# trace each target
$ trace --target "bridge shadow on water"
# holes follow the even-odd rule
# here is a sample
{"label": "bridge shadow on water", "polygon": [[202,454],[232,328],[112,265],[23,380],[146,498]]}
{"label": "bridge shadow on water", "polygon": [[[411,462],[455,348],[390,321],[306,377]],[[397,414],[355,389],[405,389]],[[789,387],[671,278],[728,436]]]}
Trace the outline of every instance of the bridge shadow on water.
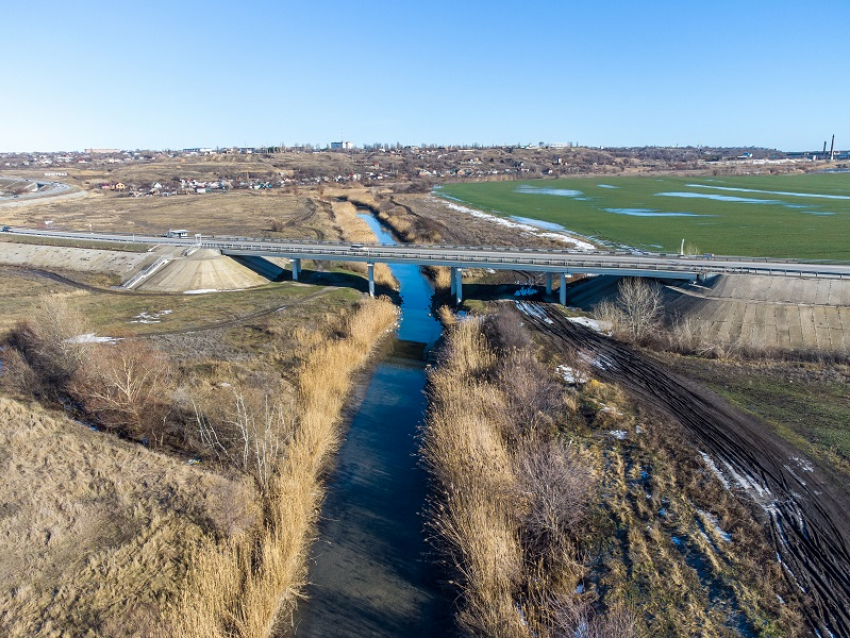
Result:
{"label": "bridge shadow on water", "polygon": [[[353,289],[368,294],[368,280],[362,275],[341,271],[302,268],[299,279],[299,283],[321,286],[330,286]],[[292,272],[277,265],[260,256],[244,256],[234,255],[230,257],[242,265],[272,282],[292,282]],[[397,304],[400,300],[399,293],[391,288],[376,283],[375,290],[376,296],[387,295]],[[322,262],[323,266],[329,262]]]}

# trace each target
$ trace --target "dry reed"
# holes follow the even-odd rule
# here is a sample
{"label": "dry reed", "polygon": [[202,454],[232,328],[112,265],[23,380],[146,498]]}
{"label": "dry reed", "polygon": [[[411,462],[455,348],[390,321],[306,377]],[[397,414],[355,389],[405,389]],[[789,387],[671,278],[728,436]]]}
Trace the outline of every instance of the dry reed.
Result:
{"label": "dry reed", "polygon": [[322,476],[341,439],[340,416],[351,385],[352,373],[364,364],[380,335],[386,332],[396,319],[396,309],[388,300],[364,300],[358,310],[344,318],[342,325],[332,327],[343,336],[329,340],[306,339],[298,372],[297,427],[285,448],[266,500],[266,523],[259,537],[244,536],[224,541],[206,543],[198,549],[196,566],[175,613],[179,637],[234,636],[257,638],[268,636],[291,616],[305,581],[307,553],[323,496]]}

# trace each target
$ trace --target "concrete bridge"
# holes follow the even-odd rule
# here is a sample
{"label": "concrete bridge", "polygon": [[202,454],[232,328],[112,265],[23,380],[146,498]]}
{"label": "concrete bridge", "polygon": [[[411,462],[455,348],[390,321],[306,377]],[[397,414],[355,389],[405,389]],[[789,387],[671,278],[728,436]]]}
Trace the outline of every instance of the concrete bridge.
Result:
{"label": "concrete bridge", "polygon": [[462,300],[462,271],[471,268],[486,268],[498,270],[520,270],[546,273],[546,293],[551,295],[554,275],[560,278],[560,302],[566,304],[566,278],[574,274],[590,274],[684,280],[697,280],[709,274],[747,273],[751,274],[813,278],[850,279],[850,265],[811,263],[788,260],[707,255],[687,256],[675,254],[615,251],[583,251],[551,249],[405,245],[392,245],[196,235],[193,239],[134,234],[116,234],[55,231],[4,227],[4,231],[12,235],[44,236],[78,240],[197,247],[215,249],[226,255],[241,256],[281,257],[291,260],[293,280],[299,280],[302,260],[361,262],[367,263],[370,294],[374,295],[374,263],[449,267],[451,271],[452,293],[457,304]]}

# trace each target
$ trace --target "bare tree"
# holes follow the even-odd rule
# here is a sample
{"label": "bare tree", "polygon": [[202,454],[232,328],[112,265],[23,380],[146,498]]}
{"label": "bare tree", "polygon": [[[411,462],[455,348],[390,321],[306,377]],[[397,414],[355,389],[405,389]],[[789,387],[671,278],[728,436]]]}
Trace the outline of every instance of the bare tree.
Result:
{"label": "bare tree", "polygon": [[169,409],[169,379],[171,371],[169,363],[164,354],[153,350],[146,344],[138,340],[128,339],[115,344],[101,344],[93,349],[87,363],[76,372],[69,389],[71,393],[81,404],[84,410],[105,427],[120,431],[131,436],[144,438],[161,445],[165,428],[165,422]]}
{"label": "bare tree", "polygon": [[272,400],[267,392],[260,400],[253,399],[243,391],[233,389],[233,402],[228,415],[223,422],[214,424],[203,413],[199,406],[193,402],[195,410],[195,420],[199,429],[199,435],[203,445],[218,458],[227,460],[243,471],[252,475],[263,490],[269,489],[273,475],[279,468],[286,445],[294,433],[293,418],[287,418],[288,411],[282,402]]}
{"label": "bare tree", "polygon": [[600,319],[612,322],[614,333],[619,337],[634,343],[646,343],[649,339],[660,327],[663,308],[661,288],[655,281],[650,283],[640,278],[625,278],[620,282],[618,296],[615,303],[603,302],[596,307],[596,314]]}

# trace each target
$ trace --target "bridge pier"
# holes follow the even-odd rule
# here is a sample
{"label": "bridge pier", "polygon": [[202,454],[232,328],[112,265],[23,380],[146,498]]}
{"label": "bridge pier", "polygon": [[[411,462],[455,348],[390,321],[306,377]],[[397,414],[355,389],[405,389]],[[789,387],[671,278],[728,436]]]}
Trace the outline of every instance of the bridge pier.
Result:
{"label": "bridge pier", "polygon": [[462,302],[462,268],[456,267],[452,269],[452,293],[455,301],[455,305],[460,305]]}
{"label": "bridge pier", "polygon": [[552,283],[553,277],[551,272],[547,273],[546,274],[546,295],[548,296],[552,294]]}
{"label": "bridge pier", "polygon": [[291,261],[292,273],[292,277],[293,281],[298,281],[299,279],[301,268],[301,258],[292,258]]}
{"label": "bridge pier", "polygon": [[375,264],[367,261],[368,281],[368,288],[370,297],[374,297],[375,295],[374,265]]}
{"label": "bridge pier", "polygon": [[566,278],[570,273],[565,273],[561,272],[563,273],[559,273],[559,286],[560,284],[559,292],[559,300],[561,305],[566,306]]}

